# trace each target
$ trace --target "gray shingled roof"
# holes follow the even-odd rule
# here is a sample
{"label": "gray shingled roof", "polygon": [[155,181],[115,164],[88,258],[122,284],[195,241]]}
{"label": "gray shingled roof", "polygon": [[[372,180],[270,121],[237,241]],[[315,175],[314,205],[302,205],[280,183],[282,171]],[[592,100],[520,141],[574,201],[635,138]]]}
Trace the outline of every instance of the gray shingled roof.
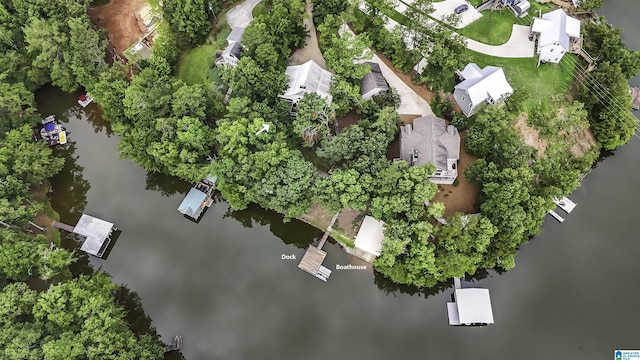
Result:
{"label": "gray shingled roof", "polygon": [[[451,125],[447,126],[445,120],[438,118],[433,115],[428,115],[415,119],[412,126],[408,125],[401,126],[400,147],[400,157],[413,165],[418,166],[431,162],[440,170],[447,170],[447,159],[459,159],[460,145],[460,137],[457,129]],[[418,154],[416,161],[413,161],[414,150],[417,150]]]}
{"label": "gray shingled roof", "polygon": [[365,62],[364,64],[370,66],[370,71],[362,78],[361,83],[361,94],[365,94],[374,89],[379,88],[383,90],[387,90],[388,88],[387,83],[384,77],[380,68],[379,64],[372,62]]}

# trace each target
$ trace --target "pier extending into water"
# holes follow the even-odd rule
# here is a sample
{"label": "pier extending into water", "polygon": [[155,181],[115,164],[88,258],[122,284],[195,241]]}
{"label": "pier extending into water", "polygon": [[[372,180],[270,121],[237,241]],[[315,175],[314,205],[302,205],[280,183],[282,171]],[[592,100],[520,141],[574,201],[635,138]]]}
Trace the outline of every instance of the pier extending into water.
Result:
{"label": "pier extending into water", "polygon": [[183,340],[182,336],[178,335],[171,339],[171,341],[169,344],[165,345],[165,353],[173,351],[177,351],[182,350],[183,346]]}
{"label": "pier extending into water", "polygon": [[340,212],[334,215],[331,221],[317,247],[312,245],[309,246],[302,259],[298,267],[312,275],[326,282],[332,271],[321,265],[327,254],[322,249],[332,230],[332,228]]}

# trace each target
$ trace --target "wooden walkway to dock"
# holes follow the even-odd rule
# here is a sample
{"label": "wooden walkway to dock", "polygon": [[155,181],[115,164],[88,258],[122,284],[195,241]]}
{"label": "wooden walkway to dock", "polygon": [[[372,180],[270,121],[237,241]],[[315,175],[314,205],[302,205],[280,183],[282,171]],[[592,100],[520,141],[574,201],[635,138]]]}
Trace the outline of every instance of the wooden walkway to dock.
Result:
{"label": "wooden walkway to dock", "polygon": [[334,215],[331,221],[317,247],[312,245],[309,246],[298,266],[299,268],[320,279],[326,282],[332,271],[322,265],[327,253],[321,250],[329,236],[332,230],[332,227],[338,218],[339,212]]}
{"label": "wooden walkway to dock", "polygon": [[59,229],[64,230],[71,233],[74,233],[74,229],[75,229],[73,226],[59,222],[54,220],[51,225]]}

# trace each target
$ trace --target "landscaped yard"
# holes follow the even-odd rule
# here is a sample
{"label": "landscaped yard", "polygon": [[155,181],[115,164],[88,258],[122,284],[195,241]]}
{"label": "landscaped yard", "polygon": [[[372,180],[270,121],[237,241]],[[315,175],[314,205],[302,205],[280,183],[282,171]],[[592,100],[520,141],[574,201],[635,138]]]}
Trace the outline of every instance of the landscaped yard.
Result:
{"label": "landscaped yard", "polygon": [[491,45],[501,45],[508,41],[511,35],[513,23],[518,24],[512,10],[505,9],[500,11],[482,11],[483,17],[477,20],[468,26],[458,31],[463,35],[480,42]]}
{"label": "landscaped yard", "polygon": [[566,54],[560,64],[542,64],[537,68],[538,57],[519,59],[497,58],[482,54],[472,51],[468,51],[472,61],[482,68],[488,65],[502,67],[509,82],[514,89],[523,88],[527,90],[529,97],[527,101],[527,107],[540,102],[548,101],[553,97],[557,95],[566,93],[569,89],[573,81],[573,73],[575,65],[575,55],[571,54]]}
{"label": "landscaped yard", "polygon": [[215,56],[217,49],[211,45],[203,45],[196,48],[186,51],[182,53],[179,61],[177,77],[190,85],[195,84],[203,84],[207,85],[211,83],[213,79],[210,78],[210,69],[214,66]]}

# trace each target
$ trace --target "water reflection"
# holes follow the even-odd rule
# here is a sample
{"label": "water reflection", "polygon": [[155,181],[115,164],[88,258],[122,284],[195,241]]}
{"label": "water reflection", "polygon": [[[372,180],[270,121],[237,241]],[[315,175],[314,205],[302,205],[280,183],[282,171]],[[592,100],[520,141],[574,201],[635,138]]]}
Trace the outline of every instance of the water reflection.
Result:
{"label": "water reflection", "polygon": [[[268,226],[271,233],[282,240],[284,244],[293,245],[299,248],[306,248],[321,238],[323,233],[322,231],[302,222],[298,220],[292,220],[288,223],[283,223],[283,215],[263,209],[257,205],[251,204],[247,209],[238,211],[234,210],[229,207],[223,217],[225,218],[229,217],[234,219],[241,223],[246,228],[253,228],[256,224],[262,226]],[[304,234],[304,236],[299,236],[299,234]]]}
{"label": "water reflection", "polygon": [[[416,295],[425,298],[441,293],[453,287],[453,281],[452,279],[445,282],[440,282],[431,288],[421,288],[413,286],[394,283],[379,272],[374,271],[374,284],[387,295],[397,296],[397,294],[407,294],[412,296]],[[473,276],[467,275],[463,280],[463,282],[470,283],[482,280],[490,277],[489,271],[485,269],[480,269]],[[464,284],[463,287],[473,287],[473,285],[468,284]]]}
{"label": "water reflection", "polygon": [[[76,153],[76,141],[69,141],[66,145],[54,147],[54,155],[64,158],[65,162],[62,171],[51,178],[52,192],[50,199],[52,206],[60,215],[61,220],[70,224],[74,224],[78,221],[86,206],[87,202],[87,193],[91,187],[89,182],[83,176],[84,167],[80,166],[77,161],[79,157]],[[71,131],[68,136],[72,138]]]}
{"label": "water reflection", "polygon": [[168,175],[156,172],[150,172],[146,174],[146,182],[145,189],[160,192],[164,196],[168,197],[177,194],[186,194],[192,186],[192,184],[173,176]]}

